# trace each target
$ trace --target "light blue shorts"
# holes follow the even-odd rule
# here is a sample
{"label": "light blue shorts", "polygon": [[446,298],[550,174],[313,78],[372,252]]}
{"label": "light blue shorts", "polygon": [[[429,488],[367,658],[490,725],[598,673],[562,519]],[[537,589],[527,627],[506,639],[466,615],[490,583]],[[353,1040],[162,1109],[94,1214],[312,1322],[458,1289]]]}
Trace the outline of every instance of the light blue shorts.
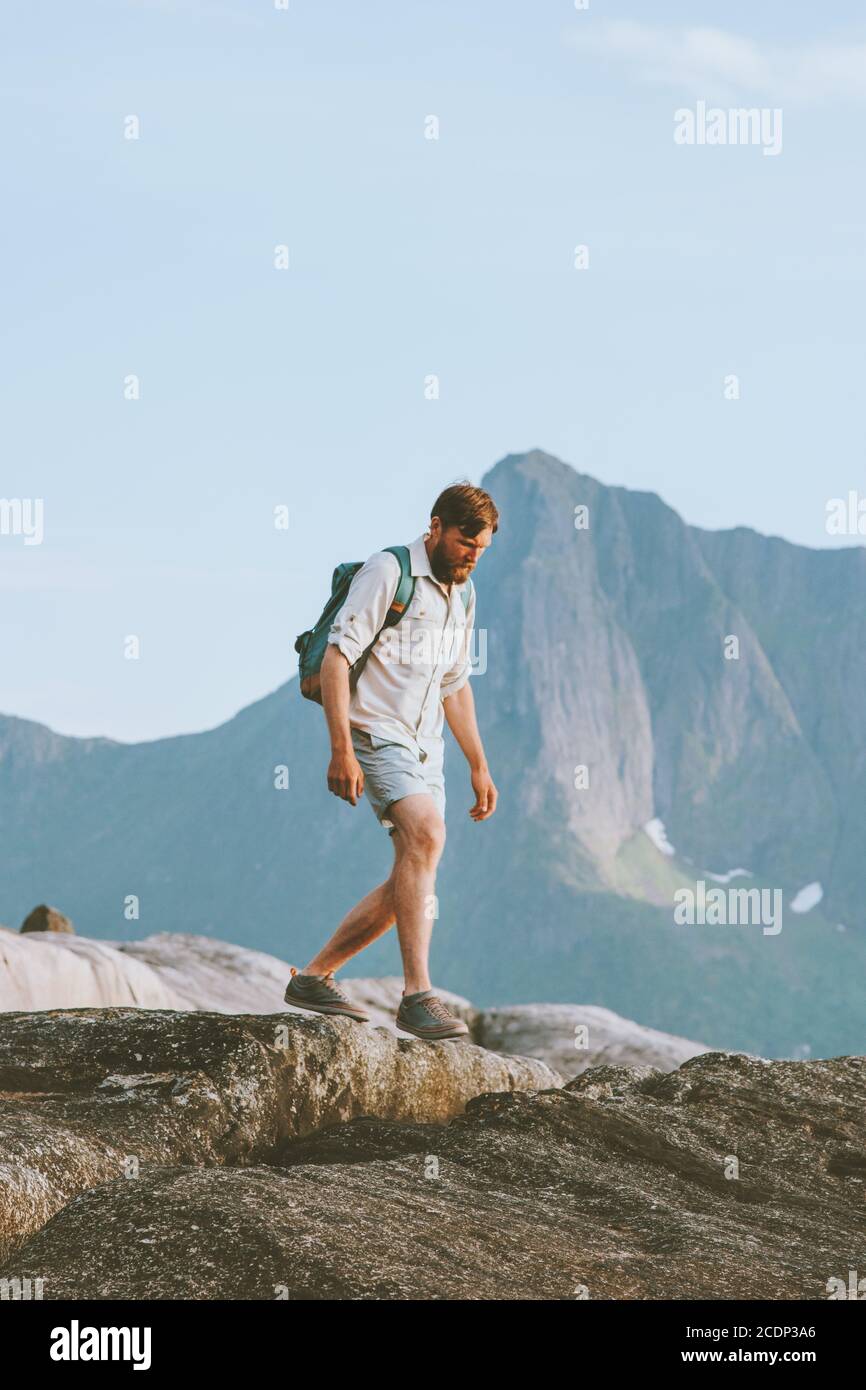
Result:
{"label": "light blue shorts", "polygon": [[446,800],[444,777],[444,740],[440,740],[439,748],[422,759],[404,745],[381,739],[353,726],[351,732],[354,751],[364,774],[364,792],[381,824],[393,835],[396,828],[386,814],[388,807],[394,802],[410,794],[425,793],[431,794],[444,821]]}

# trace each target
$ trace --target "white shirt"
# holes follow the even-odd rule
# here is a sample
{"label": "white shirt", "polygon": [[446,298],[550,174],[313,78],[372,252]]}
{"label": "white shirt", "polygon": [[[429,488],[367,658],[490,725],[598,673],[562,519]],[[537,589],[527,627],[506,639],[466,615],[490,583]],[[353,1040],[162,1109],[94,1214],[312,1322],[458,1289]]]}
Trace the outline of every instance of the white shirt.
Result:
{"label": "white shirt", "polygon": [[[424,542],[430,532],[425,532],[409,546],[411,575],[415,576],[415,592],[399,623],[379,635],[356,682],[350,672],[349,725],[366,730],[374,741],[398,742],[418,753],[439,753],[444,720],[443,699],[465,686],[471,671],[469,652],[475,609],[474,585],[465,611],[460,586],[440,583],[433,575]],[[355,572],[345,601],[327,635],[353,665],[380,630],[398,586],[400,566],[395,555],[383,550],[374,554]]]}

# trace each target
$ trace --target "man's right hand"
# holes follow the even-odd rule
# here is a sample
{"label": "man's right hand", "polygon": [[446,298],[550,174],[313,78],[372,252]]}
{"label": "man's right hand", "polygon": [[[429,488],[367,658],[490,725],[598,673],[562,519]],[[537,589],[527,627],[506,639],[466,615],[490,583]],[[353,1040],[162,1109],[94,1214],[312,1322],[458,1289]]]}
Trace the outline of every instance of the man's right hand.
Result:
{"label": "man's right hand", "polygon": [[361,797],[364,787],[364,773],[353,751],[349,750],[339,753],[333,753],[329,764],[327,776],[328,788],[335,795],[350,802],[354,806]]}

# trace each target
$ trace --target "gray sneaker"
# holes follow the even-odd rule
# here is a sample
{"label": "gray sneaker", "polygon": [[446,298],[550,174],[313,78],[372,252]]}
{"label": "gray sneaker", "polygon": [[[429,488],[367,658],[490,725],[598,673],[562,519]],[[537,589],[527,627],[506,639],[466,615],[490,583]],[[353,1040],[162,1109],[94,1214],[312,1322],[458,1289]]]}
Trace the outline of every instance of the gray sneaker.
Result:
{"label": "gray sneaker", "polygon": [[284,995],[285,1002],[300,1008],[323,1014],[348,1017],[360,1022],[370,1022],[369,1015],[362,1009],[350,1001],[335,981],[332,972],[322,975],[302,975],[292,966],[291,977]]}
{"label": "gray sneaker", "polygon": [[466,1035],[469,1031],[467,1024],[461,1019],[449,1013],[448,1009],[432,988],[403,997],[396,1016],[396,1025],[398,1029],[428,1040],[446,1039]]}

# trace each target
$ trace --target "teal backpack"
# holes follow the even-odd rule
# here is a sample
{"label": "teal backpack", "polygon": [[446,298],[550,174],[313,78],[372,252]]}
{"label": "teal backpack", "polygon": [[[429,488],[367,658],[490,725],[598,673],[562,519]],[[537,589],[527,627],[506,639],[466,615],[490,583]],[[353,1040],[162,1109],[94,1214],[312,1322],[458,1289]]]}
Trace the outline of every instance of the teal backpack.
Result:
{"label": "teal backpack", "polygon": [[[298,676],[301,695],[322,705],[320,677],[320,669],[327,645],[329,632],[334,620],[345,602],[352,579],[365,562],[343,562],[336,567],[332,577],[331,596],[313,628],[297,636],[293,649],[299,654]],[[396,591],[380,631],[350,669],[351,684],[355,683],[370,651],[383,630],[399,623],[414,594],[415,580],[410,571],[409,549],[405,546],[390,546],[383,549],[395,555],[400,565],[400,575]],[[461,589],[464,609],[468,609],[472,588],[472,581],[470,577]]]}

